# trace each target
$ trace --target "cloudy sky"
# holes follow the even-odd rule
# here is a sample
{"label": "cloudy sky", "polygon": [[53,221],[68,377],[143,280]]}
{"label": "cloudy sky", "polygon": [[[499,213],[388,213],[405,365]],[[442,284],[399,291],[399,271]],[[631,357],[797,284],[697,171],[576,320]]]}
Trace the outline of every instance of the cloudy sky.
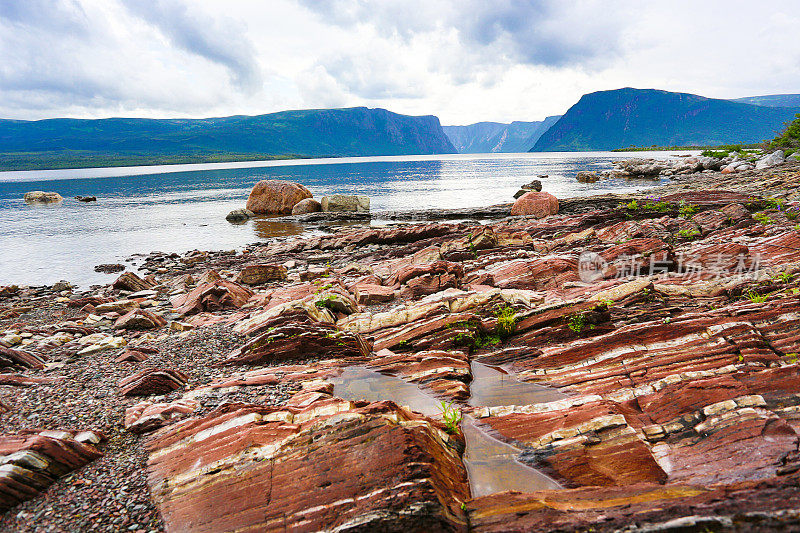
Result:
{"label": "cloudy sky", "polygon": [[548,115],[561,114],[584,93],[627,86],[690,92],[718,98],[800,92],[800,7],[796,1],[755,5],[745,1],[576,1],[450,0],[0,0],[0,117],[17,118],[137,116],[160,117],[194,117],[265,113],[287,109],[360,106],[381,107],[405,114],[436,114],[444,124],[466,124],[479,121],[540,120]]}

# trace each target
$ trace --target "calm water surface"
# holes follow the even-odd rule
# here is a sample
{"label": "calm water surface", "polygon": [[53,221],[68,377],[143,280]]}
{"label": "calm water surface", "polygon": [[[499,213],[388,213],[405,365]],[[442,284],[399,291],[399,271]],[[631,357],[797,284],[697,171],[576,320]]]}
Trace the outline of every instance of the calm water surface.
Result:
{"label": "calm water surface", "polygon": [[[242,225],[232,225],[223,218],[230,210],[244,206],[251,187],[261,179],[293,180],[307,186],[317,198],[329,193],[362,194],[370,196],[373,211],[436,208],[477,207],[510,201],[520,185],[547,173],[543,189],[559,197],[582,196],[605,192],[644,189],[654,183],[611,180],[590,184],[578,184],[573,177],[577,171],[610,169],[610,161],[627,157],[667,157],[669,153],[641,153],[630,154],[593,152],[589,153],[500,154],[377,157],[66,170],[14,172],[0,172],[0,284],[48,284],[63,279],[82,285],[110,282],[114,276],[93,272],[95,264],[122,262],[136,252],[234,249],[279,235],[295,235],[304,232],[303,225],[262,219],[254,220]],[[23,193],[35,190],[58,191],[66,200],[56,206],[27,206],[22,199]],[[72,197],[97,195],[97,203],[79,203]]]}

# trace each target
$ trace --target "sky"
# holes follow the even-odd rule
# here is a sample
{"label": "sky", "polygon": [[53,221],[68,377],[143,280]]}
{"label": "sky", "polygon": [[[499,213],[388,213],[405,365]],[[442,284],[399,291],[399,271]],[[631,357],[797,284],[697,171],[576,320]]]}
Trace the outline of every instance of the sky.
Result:
{"label": "sky", "polygon": [[655,88],[721,98],[800,92],[800,1],[758,3],[739,1],[650,1],[372,0],[0,0],[0,117],[31,120],[56,117],[95,118],[115,116],[171,118],[261,114],[290,109],[368,106],[414,115],[437,115],[445,126],[484,121],[538,120],[564,112],[585,93],[622,87]]}

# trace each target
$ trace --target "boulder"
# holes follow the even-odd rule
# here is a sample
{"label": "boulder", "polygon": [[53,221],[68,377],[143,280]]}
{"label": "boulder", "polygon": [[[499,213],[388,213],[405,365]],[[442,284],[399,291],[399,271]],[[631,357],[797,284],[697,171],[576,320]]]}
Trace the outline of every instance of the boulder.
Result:
{"label": "boulder", "polygon": [[241,308],[253,294],[251,290],[239,284],[225,280],[220,280],[199,283],[197,287],[189,293],[175,297],[171,301],[177,313],[183,316],[207,311],[216,311],[228,308]]}
{"label": "boulder", "polygon": [[[521,188],[514,196],[515,199],[519,198],[527,192],[534,191],[539,193],[542,189],[542,184],[540,180],[535,180],[525,185],[521,186]],[[541,177],[546,177],[545,175]]]}
{"label": "boulder", "polygon": [[762,156],[756,163],[755,168],[758,170],[768,168],[772,166],[776,165],[785,161],[784,153],[782,150],[778,150],[772,153]]}
{"label": "boulder", "polygon": [[137,292],[143,290],[152,288],[155,284],[143,279],[131,272],[125,272],[116,280],[112,284],[112,288],[119,290],[127,290],[133,292]]}
{"label": "boulder", "polygon": [[149,368],[127,377],[119,381],[118,385],[123,396],[142,396],[158,394],[165,394],[184,387],[188,379],[186,375],[179,371],[169,369]]}
{"label": "boulder", "polygon": [[156,329],[166,325],[166,320],[162,317],[151,312],[141,309],[133,309],[118,319],[114,325],[114,329],[128,329],[133,330]]}
{"label": "boulder", "polygon": [[59,194],[55,192],[32,191],[24,194],[24,201],[29,204],[43,204],[58,203],[63,201],[63,197]]}
{"label": "boulder", "polygon": [[322,207],[320,203],[312,198],[307,198],[297,203],[292,209],[291,214],[294,215],[312,213],[318,212],[322,211]]}
{"label": "boulder", "polygon": [[248,285],[259,285],[270,281],[287,279],[287,270],[284,266],[269,264],[255,264],[248,265],[237,275],[235,282]]}
{"label": "boulder", "polygon": [[230,212],[226,215],[226,220],[230,222],[242,222],[254,217],[255,213],[247,209],[243,209],[239,208],[241,209],[236,209]]}
{"label": "boulder", "polygon": [[542,218],[552,214],[558,213],[559,205],[557,198],[551,194],[544,192],[528,192],[516,200],[511,210],[511,216],[519,215],[532,216],[538,218]]}
{"label": "boulder", "polygon": [[600,175],[593,171],[579,171],[576,175],[576,180],[581,183],[594,183],[600,180]]}
{"label": "boulder", "polygon": [[277,180],[262,180],[255,185],[248,198],[246,209],[256,214],[290,214],[294,206],[304,199],[313,197],[311,192],[303,186],[292,182]]}
{"label": "boulder", "polygon": [[94,196],[77,196],[74,198],[80,202],[96,202],[97,198]]}
{"label": "boulder", "polygon": [[355,195],[338,195],[324,196],[321,201],[321,207],[323,212],[370,212],[370,201],[367,196]]}

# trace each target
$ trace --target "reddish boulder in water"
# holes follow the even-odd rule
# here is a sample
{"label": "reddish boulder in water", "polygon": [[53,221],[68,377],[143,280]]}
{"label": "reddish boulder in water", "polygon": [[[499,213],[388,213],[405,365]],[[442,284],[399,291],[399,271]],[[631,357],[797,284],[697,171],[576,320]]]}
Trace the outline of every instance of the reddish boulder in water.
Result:
{"label": "reddish boulder in water", "polygon": [[263,180],[256,184],[250,194],[246,205],[247,209],[257,214],[290,214],[294,206],[304,199],[313,197],[311,192],[303,186],[296,183],[278,180]]}
{"label": "reddish boulder in water", "polygon": [[511,210],[511,216],[519,215],[532,216],[539,218],[543,218],[549,215],[558,213],[559,205],[557,198],[551,194],[544,192],[528,192],[516,200]]}

